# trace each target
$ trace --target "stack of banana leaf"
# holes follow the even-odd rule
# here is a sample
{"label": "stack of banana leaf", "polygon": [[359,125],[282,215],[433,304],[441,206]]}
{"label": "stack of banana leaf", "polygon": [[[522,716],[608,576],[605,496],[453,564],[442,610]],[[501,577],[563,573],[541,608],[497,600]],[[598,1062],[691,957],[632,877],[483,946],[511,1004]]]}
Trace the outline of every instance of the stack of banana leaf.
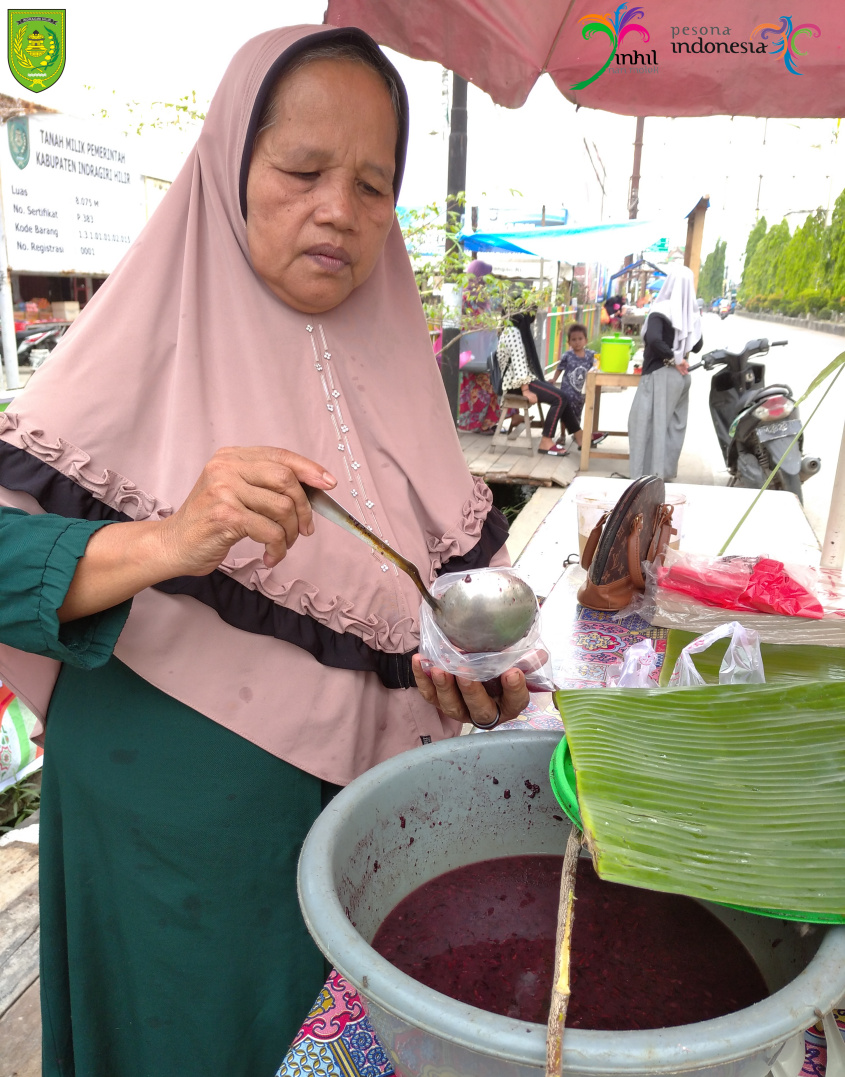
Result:
{"label": "stack of banana leaf", "polygon": [[[762,645],[766,684],[718,685],[718,671],[727,641],[695,657],[696,666],[707,683],[705,687],[560,691],[556,697],[575,769],[578,803],[586,840],[599,875],[608,880],[724,903],[791,919],[824,922],[845,922],[845,650],[827,647]],[[668,682],[677,654],[694,636],[672,630],[668,641],[662,683]]]}

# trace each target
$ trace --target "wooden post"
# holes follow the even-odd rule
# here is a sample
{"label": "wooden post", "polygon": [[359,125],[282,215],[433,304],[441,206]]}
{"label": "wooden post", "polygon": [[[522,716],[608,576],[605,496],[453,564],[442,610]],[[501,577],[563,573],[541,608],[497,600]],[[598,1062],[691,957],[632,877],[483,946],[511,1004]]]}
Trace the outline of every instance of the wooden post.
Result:
{"label": "wooden post", "polygon": [[[448,221],[462,211],[457,196],[465,191],[467,158],[467,81],[453,72],[452,79],[452,96],[450,112],[450,126],[446,208]],[[441,373],[451,412],[456,423],[458,415],[460,374],[459,361],[460,317],[456,326],[453,320],[444,319],[441,358]],[[458,253],[460,246],[453,238],[447,237],[445,256]]]}
{"label": "wooden post", "polygon": [[701,249],[703,234],[704,222],[706,211],[709,206],[709,195],[704,195],[687,216],[688,224],[684,260],[684,265],[692,270],[695,283],[695,288],[697,293],[701,254]]}
{"label": "wooden post", "polygon": [[634,219],[638,217],[640,175],[644,125],[644,117],[638,115],[636,125],[633,166],[628,203],[629,219]]}
{"label": "wooden post", "polygon": [[[630,182],[628,202],[629,219],[637,219],[638,215],[641,160],[642,152],[644,125],[644,116],[637,117],[634,150],[633,168]],[[623,267],[631,266],[635,257],[632,252],[624,257]]]}
{"label": "wooden post", "polygon": [[835,475],[824,539],[822,545],[821,567],[842,571],[845,560],[845,431],[844,429]]}

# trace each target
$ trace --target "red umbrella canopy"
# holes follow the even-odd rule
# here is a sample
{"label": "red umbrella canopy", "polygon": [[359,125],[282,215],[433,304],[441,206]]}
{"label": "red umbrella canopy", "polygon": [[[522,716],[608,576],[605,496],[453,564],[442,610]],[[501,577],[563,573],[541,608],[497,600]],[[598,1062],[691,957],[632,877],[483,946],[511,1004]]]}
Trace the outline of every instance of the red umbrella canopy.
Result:
{"label": "red umbrella canopy", "polygon": [[496,103],[515,109],[523,104],[539,75],[547,71],[566,98],[579,105],[630,115],[695,116],[723,114],[780,117],[838,117],[845,113],[845,2],[841,0],[792,0],[786,5],[770,0],[711,0],[694,5],[675,0],[650,0],[606,5],[606,0],[328,0],[326,23],[359,26],[384,45],[416,58],[437,61],[487,92]]}

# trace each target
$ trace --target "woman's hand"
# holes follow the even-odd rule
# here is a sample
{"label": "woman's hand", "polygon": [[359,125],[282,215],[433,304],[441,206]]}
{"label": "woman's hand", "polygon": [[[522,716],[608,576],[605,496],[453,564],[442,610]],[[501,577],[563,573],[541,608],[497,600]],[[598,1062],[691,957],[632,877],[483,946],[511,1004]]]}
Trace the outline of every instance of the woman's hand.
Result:
{"label": "woman's hand", "polygon": [[683,359],[680,363],[676,363],[676,366],[679,372],[683,375],[687,375],[689,372],[689,363],[687,359]]}
{"label": "woman's hand", "polygon": [[520,670],[513,668],[501,675],[502,696],[497,701],[490,696],[482,683],[455,677],[447,672],[433,668],[426,674],[421,657],[417,653],[411,661],[417,687],[425,700],[435,706],[445,716],[463,723],[475,722],[483,727],[496,721],[497,705],[501,723],[513,719],[528,705],[529,697],[524,675]]}
{"label": "woman's hand", "polygon": [[299,482],[305,482],[322,489],[332,489],[337,481],[317,463],[295,453],[273,447],[221,448],[204,468],[194,488],[180,509],[167,519],[111,524],[92,534],[57,615],[62,623],[108,609],[163,581],[181,575],[206,575],[220,564],[233,544],[247,536],[264,545],[264,563],[271,568],[280,562],[298,536],[314,533],[310,505]]}
{"label": "woman's hand", "polygon": [[531,405],[536,404],[538,400],[536,394],[531,391],[527,384],[521,387],[522,394]]}
{"label": "woman's hand", "polygon": [[299,535],[310,536],[314,530],[310,504],[300,484],[304,482],[323,489],[332,489],[337,481],[317,463],[290,451],[272,447],[233,447],[220,449],[206,465],[193,489],[180,509],[163,523],[162,542],[180,575],[205,575],[218,567],[234,544],[246,536],[265,546],[264,563],[269,569],[280,563]]}

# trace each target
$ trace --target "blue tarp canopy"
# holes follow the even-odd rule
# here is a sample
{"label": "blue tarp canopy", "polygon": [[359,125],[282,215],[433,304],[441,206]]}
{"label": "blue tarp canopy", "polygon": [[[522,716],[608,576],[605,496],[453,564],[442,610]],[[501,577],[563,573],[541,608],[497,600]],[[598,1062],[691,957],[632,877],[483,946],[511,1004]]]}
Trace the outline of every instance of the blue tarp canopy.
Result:
{"label": "blue tarp canopy", "polygon": [[458,238],[467,251],[517,253],[571,264],[600,262],[606,265],[618,264],[628,254],[646,249],[665,234],[665,226],[657,222],[641,220],[630,220],[616,223],[605,223],[579,226],[535,227],[527,229],[509,229],[498,233],[462,232]]}
{"label": "blue tarp canopy", "polygon": [[641,258],[611,276],[609,282],[610,282],[622,276],[626,275],[644,265],[649,267],[653,274],[658,275],[662,277],[666,277],[666,272],[658,267],[648,260]]}

